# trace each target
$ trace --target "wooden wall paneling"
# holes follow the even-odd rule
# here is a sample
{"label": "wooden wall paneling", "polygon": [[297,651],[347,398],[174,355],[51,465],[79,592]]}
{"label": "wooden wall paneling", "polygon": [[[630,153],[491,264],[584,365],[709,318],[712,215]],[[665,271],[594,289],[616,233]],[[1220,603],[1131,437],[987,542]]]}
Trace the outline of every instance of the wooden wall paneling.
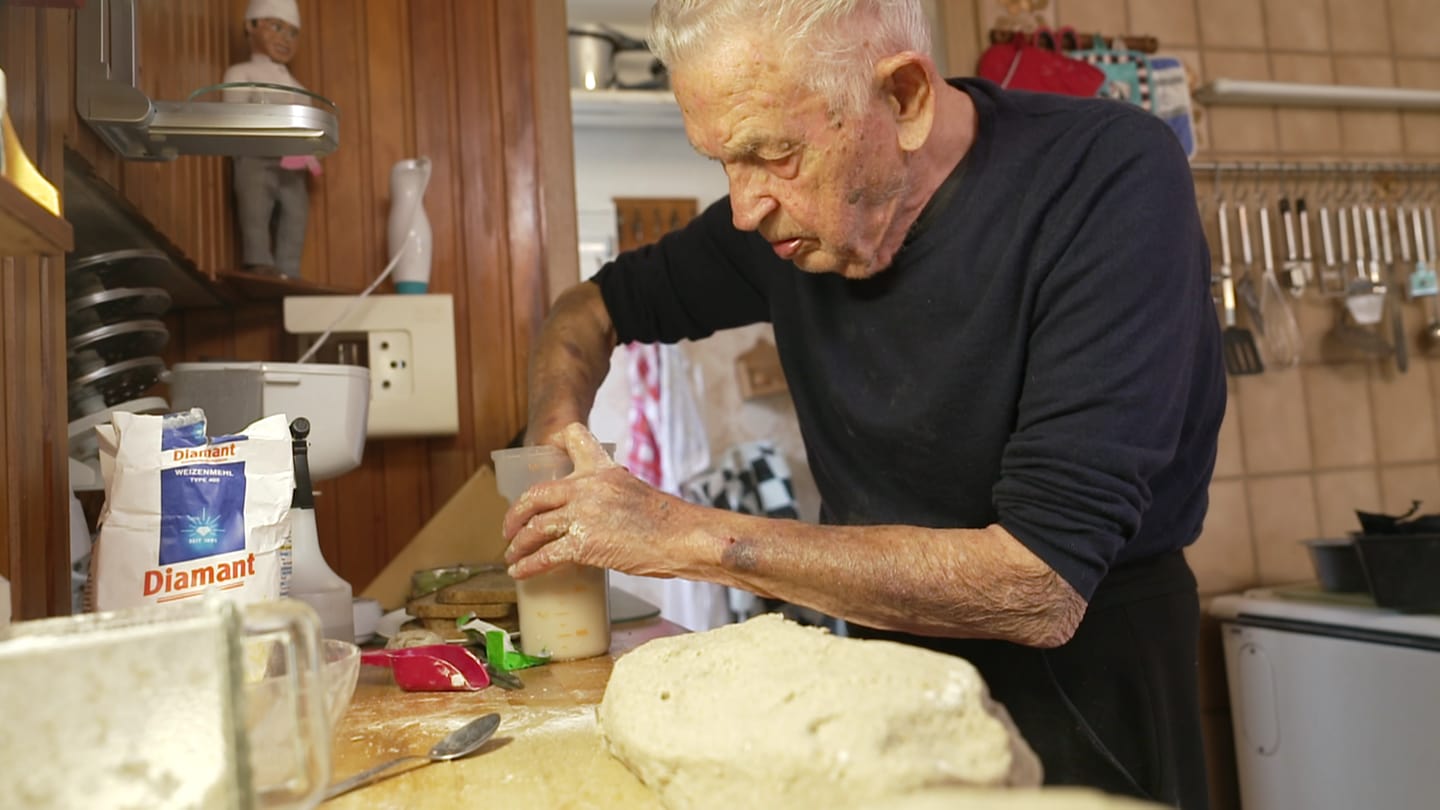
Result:
{"label": "wooden wall paneling", "polygon": [[[367,132],[369,197],[368,222],[372,251],[362,280],[365,285],[379,274],[388,260],[387,228],[390,203],[389,182],[391,167],[401,159],[416,157],[412,104],[411,83],[412,79],[409,22],[405,7],[390,0],[366,0],[363,7],[365,39],[362,60],[367,88],[365,118]],[[432,177],[430,193],[442,184]]]}
{"label": "wooden wall paneling", "polygon": [[478,315],[471,320],[466,350],[472,357],[470,387],[473,399],[469,420],[479,464],[489,464],[488,450],[504,446],[519,428],[512,406],[515,397],[514,320],[511,305],[515,260],[508,234],[515,225],[510,218],[511,189],[507,165],[513,158],[502,119],[505,54],[500,42],[507,34],[501,21],[500,4],[491,2],[482,9],[473,6],[456,32],[461,36],[474,37],[488,31],[490,47],[468,49],[462,71],[475,79],[466,85],[461,110],[464,131],[476,134],[465,142],[466,240],[467,308]]}
{"label": "wooden wall paneling", "polygon": [[[12,582],[12,606],[18,618],[34,618],[69,611],[67,470],[65,456],[64,367],[63,298],[63,266],[58,257],[19,257],[0,260],[0,392],[5,400],[0,411],[0,456],[5,472],[0,485],[0,569]],[[6,69],[9,114],[27,153],[47,177],[58,178],[62,151],[56,129],[63,119],[62,88],[53,84],[65,74],[62,36],[66,28],[66,12],[0,7],[0,64]]]}
{"label": "wooden wall paneling", "polygon": [[[11,280],[23,271],[24,260],[10,257],[0,257],[0,340],[6,341],[0,347],[0,464],[5,473],[0,479],[0,571],[11,583],[12,611],[18,615],[20,611],[15,606],[21,602],[20,586],[14,582],[23,554],[16,520],[18,516],[18,504],[12,504],[11,491],[13,487],[11,480],[23,469],[18,446],[11,447],[9,426],[11,422],[10,409],[17,406],[21,393],[13,380],[7,347],[9,343],[5,324],[11,320],[10,314],[20,305],[14,296]],[[0,10],[0,24],[10,23],[5,10]],[[12,407],[12,399],[17,401]]]}
{"label": "wooden wall paneling", "polygon": [[232,353],[233,359],[241,361],[279,361],[286,357],[282,330],[277,325],[283,321],[282,304],[277,301],[255,303],[235,308],[231,313]]}
{"label": "wooden wall paneling", "polygon": [[183,362],[191,362],[230,359],[234,357],[234,321],[231,311],[220,309],[192,309],[181,312],[183,346],[179,346]]}
{"label": "wooden wall paneling", "polygon": [[[46,496],[36,507],[46,512],[40,542],[49,552],[42,568],[46,586],[44,615],[69,612],[70,606],[68,423],[64,263],[62,255],[41,258],[43,344],[41,350],[43,421],[41,430]],[[73,93],[70,84],[64,81],[68,53],[64,45],[69,35],[68,12],[49,11],[38,15],[41,81],[36,163],[50,178],[63,177],[63,136]]]}
{"label": "wooden wall paneling", "polygon": [[[307,234],[325,245],[322,275],[316,277],[330,284],[361,289],[380,269],[375,265],[374,234],[365,212],[375,205],[369,189],[367,100],[365,90],[365,19],[352,4],[318,4],[314,28],[323,34],[323,42],[308,42],[309,49],[315,52],[317,90],[338,104],[341,117],[341,146],[324,160],[325,174],[311,183],[312,195],[324,198],[322,212]],[[324,187],[317,196],[316,186]]]}
{"label": "wooden wall paneling", "polygon": [[505,13],[499,20],[500,64],[508,66],[523,66],[527,68],[501,71],[501,122],[506,142],[505,161],[512,285],[511,301],[515,350],[505,354],[510,366],[507,371],[512,382],[511,395],[501,418],[512,424],[524,421],[527,398],[525,377],[530,345],[537,336],[548,306],[542,240],[534,237],[542,232],[539,212],[542,207],[534,111],[536,94],[534,65],[539,58],[530,15]]}
{"label": "wooden wall paneling", "polygon": [[462,415],[457,437],[428,441],[429,477],[432,503],[438,508],[454,493],[474,469],[475,431],[465,416],[476,408],[469,389],[476,374],[485,373],[469,345],[475,328],[490,314],[473,306],[469,270],[477,260],[468,250],[471,206],[467,201],[477,179],[466,174],[465,150],[472,146],[471,139],[484,138],[487,130],[470,129],[459,120],[458,97],[470,94],[484,79],[466,74],[457,54],[491,50],[495,31],[475,27],[469,22],[477,10],[489,16],[491,3],[446,4],[442,6],[413,4],[409,5],[413,154],[431,157],[433,178],[426,196],[426,209],[435,235],[431,289],[453,294],[456,332],[458,406]]}
{"label": "wooden wall paneling", "polygon": [[420,529],[434,510],[430,501],[429,462],[426,443],[422,441],[406,440],[371,443],[384,452],[384,464],[382,475],[384,532],[378,537],[377,549],[379,566],[376,571],[401,550]]}
{"label": "wooden wall paneling", "polygon": [[[576,219],[574,149],[567,59],[537,58],[533,66],[536,79],[535,108],[543,205],[540,210],[546,268],[546,285],[551,303],[561,291],[579,282],[578,225]],[[565,0],[535,0],[531,4],[534,35],[538,54],[565,52],[569,48]]]}
{"label": "wooden wall paneling", "polygon": [[327,555],[327,561],[338,560],[335,570],[357,590],[363,589],[377,574],[387,558],[382,557],[386,527],[382,506],[385,502],[383,489],[385,458],[384,442],[369,442],[366,447],[364,463],[357,469],[333,481],[327,489],[331,494],[328,506],[339,514],[335,532],[327,546],[322,537],[322,552]]}

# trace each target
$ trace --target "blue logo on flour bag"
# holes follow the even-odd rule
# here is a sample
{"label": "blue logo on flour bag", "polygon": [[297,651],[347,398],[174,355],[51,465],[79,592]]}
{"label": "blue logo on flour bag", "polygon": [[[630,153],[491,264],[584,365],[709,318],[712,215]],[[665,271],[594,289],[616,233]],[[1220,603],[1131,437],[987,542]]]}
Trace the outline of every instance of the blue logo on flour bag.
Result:
{"label": "blue logo on flour bag", "polygon": [[180,464],[160,471],[161,514],[159,564],[168,565],[231,552],[243,551],[245,547],[244,507],[246,490],[245,462],[236,460],[237,443],[243,436],[220,436],[212,443],[206,444],[205,421],[180,420],[166,425],[162,432],[162,450],[169,454],[168,462]]}

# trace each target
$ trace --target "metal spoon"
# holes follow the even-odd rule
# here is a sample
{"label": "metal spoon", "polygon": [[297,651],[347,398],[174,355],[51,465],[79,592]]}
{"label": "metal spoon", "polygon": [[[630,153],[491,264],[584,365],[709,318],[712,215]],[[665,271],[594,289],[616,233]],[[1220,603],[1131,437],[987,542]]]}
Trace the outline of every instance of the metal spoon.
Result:
{"label": "metal spoon", "polygon": [[500,725],[500,715],[492,713],[480,717],[453,731],[439,742],[425,755],[413,755],[396,758],[361,772],[329,787],[323,799],[328,800],[376,781],[379,776],[396,765],[407,761],[427,759],[431,762],[454,760],[471,754],[491,738]]}

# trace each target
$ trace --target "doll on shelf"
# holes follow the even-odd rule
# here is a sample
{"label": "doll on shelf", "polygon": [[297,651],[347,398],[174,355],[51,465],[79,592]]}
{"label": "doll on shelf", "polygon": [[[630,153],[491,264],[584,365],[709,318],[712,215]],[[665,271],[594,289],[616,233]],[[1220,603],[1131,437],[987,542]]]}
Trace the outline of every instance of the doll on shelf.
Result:
{"label": "doll on shelf", "polygon": [[[307,174],[320,175],[320,163],[312,156],[262,157],[238,156],[233,158],[233,177],[243,266],[252,271],[298,278],[308,213]],[[225,83],[254,82],[303,88],[286,67],[296,52],[301,24],[296,0],[249,0],[245,15],[245,28],[251,51],[251,60],[230,66],[224,74]],[[304,96],[260,88],[225,89],[224,101],[281,104],[307,103]]]}

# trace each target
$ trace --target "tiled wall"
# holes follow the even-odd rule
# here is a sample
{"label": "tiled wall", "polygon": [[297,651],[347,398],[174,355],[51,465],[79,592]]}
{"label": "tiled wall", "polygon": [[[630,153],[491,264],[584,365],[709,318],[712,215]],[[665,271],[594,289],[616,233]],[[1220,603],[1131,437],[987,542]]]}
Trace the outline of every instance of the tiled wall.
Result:
{"label": "tiled wall", "polygon": [[[1440,350],[1430,355],[1419,331],[1431,316],[1423,304],[1411,303],[1404,311],[1412,357],[1408,373],[1399,374],[1390,360],[1357,360],[1328,354],[1322,337],[1335,321],[1338,304],[1307,292],[1296,314],[1306,343],[1299,368],[1232,379],[1206,530],[1188,555],[1206,595],[1314,578],[1300,539],[1342,535],[1357,527],[1354,509],[1401,511],[1415,498],[1440,512]],[[1053,21],[1081,30],[1155,35],[1165,52],[1180,56],[1203,81],[1213,77],[1440,89],[1440,2],[1425,0],[1053,0]],[[1387,161],[1440,162],[1440,113],[1216,107],[1200,111],[1198,160]],[[1216,808],[1238,806],[1230,725],[1217,626],[1209,624],[1202,650],[1206,721]],[[1208,203],[1209,183],[1201,182],[1200,194]]]}

